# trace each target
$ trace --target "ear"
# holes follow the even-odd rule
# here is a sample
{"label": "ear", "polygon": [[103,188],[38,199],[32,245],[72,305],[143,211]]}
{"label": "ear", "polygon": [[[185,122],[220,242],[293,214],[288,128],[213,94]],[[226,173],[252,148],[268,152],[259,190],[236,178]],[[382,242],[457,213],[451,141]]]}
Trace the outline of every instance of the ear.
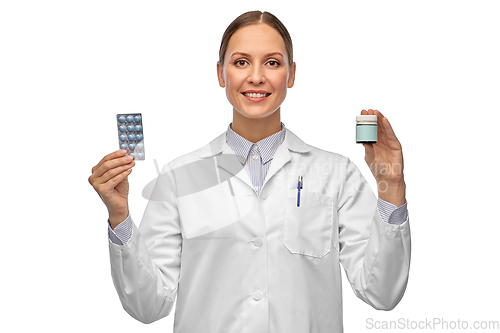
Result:
{"label": "ear", "polygon": [[219,84],[221,87],[225,87],[225,83],[223,73],[223,66],[221,66],[219,60],[217,63],[217,72]]}
{"label": "ear", "polygon": [[294,84],[295,78],[296,67],[296,63],[294,61],[292,64],[291,70],[290,68],[289,76],[288,80],[287,85],[288,88],[292,88]]}

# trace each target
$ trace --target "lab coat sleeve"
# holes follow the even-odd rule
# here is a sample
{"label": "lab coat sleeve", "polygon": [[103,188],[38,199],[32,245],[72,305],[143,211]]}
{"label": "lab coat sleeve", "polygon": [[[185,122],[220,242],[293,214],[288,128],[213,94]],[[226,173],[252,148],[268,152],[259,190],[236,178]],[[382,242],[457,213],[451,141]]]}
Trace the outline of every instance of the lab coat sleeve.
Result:
{"label": "lab coat sleeve", "polygon": [[401,224],[391,224],[384,222],[377,207],[377,200],[367,181],[353,162],[347,158],[344,167],[346,177],[339,194],[338,214],[339,224],[339,252],[340,260],[346,272],[347,277],[356,296],[376,309],[385,310],[391,310],[399,303],[405,291],[409,274],[411,245],[409,221],[408,213],[405,221]]}
{"label": "lab coat sleeve", "polygon": [[130,316],[143,323],[151,323],[169,315],[172,309],[177,293],[180,272],[182,241],[181,231],[175,193],[175,183],[171,174],[162,172],[156,182],[139,228],[132,221],[132,231],[131,238],[123,245],[116,244],[108,238],[112,276],[113,282],[123,308]]}

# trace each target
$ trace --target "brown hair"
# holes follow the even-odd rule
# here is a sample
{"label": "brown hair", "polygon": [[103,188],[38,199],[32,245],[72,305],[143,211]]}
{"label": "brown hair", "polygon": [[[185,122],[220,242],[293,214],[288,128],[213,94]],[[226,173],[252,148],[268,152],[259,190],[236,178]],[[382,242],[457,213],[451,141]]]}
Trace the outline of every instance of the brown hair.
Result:
{"label": "brown hair", "polygon": [[221,67],[224,63],[224,59],[230,38],[236,31],[246,26],[260,23],[264,23],[275,29],[283,38],[288,56],[288,62],[290,67],[292,67],[293,59],[293,46],[291,38],[286,28],[278,18],[269,12],[251,11],[238,16],[227,28],[223,35],[219,52],[219,59]]}

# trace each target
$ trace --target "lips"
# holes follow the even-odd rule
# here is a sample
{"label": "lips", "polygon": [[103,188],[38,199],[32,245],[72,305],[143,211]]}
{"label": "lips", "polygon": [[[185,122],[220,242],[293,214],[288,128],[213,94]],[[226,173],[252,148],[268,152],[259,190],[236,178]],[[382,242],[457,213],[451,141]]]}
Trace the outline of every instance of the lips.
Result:
{"label": "lips", "polygon": [[261,101],[265,99],[271,95],[269,92],[261,90],[249,90],[242,92],[242,95],[249,100],[254,101]]}
{"label": "lips", "polygon": [[248,91],[243,91],[242,94],[251,95],[262,95],[269,96],[271,93],[268,92],[263,90],[246,90]]}
{"label": "lips", "polygon": [[250,93],[246,93],[250,95],[248,96],[243,93],[242,92],[243,97],[248,100],[252,102],[260,102],[265,100],[269,97],[270,93],[262,94]]}

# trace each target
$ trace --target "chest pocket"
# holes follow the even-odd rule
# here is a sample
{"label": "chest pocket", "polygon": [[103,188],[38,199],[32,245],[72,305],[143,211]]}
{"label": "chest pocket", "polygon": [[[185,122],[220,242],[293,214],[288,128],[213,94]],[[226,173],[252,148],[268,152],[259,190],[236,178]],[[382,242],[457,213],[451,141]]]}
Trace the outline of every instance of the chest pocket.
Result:
{"label": "chest pocket", "polygon": [[297,189],[291,189],[287,193],[284,228],[284,244],[291,253],[319,258],[323,257],[331,251],[331,239],[333,220],[333,198],[323,194],[309,191],[305,189],[300,190],[300,206],[297,208]]}

